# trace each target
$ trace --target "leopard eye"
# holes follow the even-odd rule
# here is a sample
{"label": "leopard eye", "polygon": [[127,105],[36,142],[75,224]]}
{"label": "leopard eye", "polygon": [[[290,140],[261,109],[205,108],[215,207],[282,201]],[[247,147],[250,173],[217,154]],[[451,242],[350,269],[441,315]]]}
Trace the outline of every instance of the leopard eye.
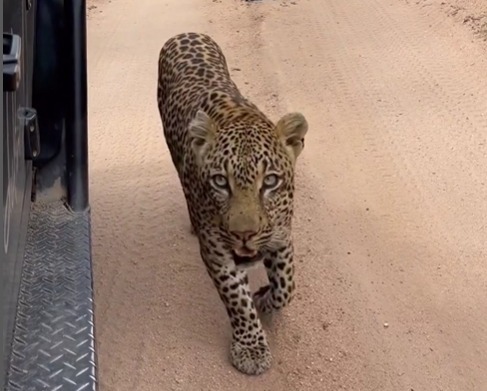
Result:
{"label": "leopard eye", "polygon": [[228,186],[228,182],[224,175],[218,174],[217,174],[213,176],[211,180],[214,186],[221,189],[226,189]]}
{"label": "leopard eye", "polygon": [[271,189],[276,187],[279,183],[279,177],[275,174],[270,174],[265,176],[263,182],[263,186],[267,189]]}

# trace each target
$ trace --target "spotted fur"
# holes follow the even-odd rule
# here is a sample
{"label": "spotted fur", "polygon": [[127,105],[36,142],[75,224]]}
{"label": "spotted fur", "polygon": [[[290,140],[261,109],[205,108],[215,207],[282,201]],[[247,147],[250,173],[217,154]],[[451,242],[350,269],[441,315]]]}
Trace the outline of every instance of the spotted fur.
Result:
{"label": "spotted fur", "polygon": [[[233,332],[230,357],[234,366],[245,374],[260,374],[271,366],[271,352],[257,312],[269,313],[283,307],[291,301],[295,289],[291,224],[293,212],[294,184],[294,168],[297,157],[303,148],[308,125],[303,115],[296,113],[286,114],[275,125],[252,103],[241,94],[229,75],[226,60],[219,46],[208,35],[196,33],[183,33],[170,38],[160,51],[158,81],[158,105],[167,145],[184,191],[192,228],[199,240],[201,257],[227,311]],[[252,296],[248,282],[247,267],[263,260],[270,282]]]}

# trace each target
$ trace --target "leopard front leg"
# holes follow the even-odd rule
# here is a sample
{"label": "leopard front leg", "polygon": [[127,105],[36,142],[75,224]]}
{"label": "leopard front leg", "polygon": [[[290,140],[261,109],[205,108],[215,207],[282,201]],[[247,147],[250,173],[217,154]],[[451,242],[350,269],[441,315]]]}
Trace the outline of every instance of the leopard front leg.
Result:
{"label": "leopard front leg", "polygon": [[240,371],[249,375],[259,375],[271,367],[272,358],[265,334],[252,299],[246,272],[241,270],[237,270],[230,259],[222,265],[222,259],[213,259],[202,251],[202,256],[210,275],[229,316],[233,334],[230,354],[232,364]]}
{"label": "leopard front leg", "polygon": [[294,275],[293,252],[293,245],[291,240],[287,245],[273,251],[264,251],[264,263],[269,280],[269,284],[262,287],[254,293],[253,298],[255,304],[259,312],[268,314],[278,310],[290,303],[294,295],[295,289]]}

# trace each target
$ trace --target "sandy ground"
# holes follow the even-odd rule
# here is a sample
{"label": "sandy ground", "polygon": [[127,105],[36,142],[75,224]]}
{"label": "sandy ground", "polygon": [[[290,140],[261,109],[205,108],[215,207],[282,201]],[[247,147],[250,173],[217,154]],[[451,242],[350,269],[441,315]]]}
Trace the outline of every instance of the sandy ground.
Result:
{"label": "sandy ground", "polygon": [[[220,391],[232,390],[487,391],[487,59],[482,40],[455,18],[446,16],[442,4],[395,0],[330,0],[270,1],[250,4],[227,0],[119,0],[110,3],[103,0],[90,10],[89,32],[91,192],[96,299],[96,323],[101,391],[189,390]],[[198,256],[197,242],[191,235],[182,193],[165,144],[156,105],[157,58],[160,47],[172,34],[191,30],[209,33],[220,43],[227,57],[234,78],[244,93],[276,120],[287,111],[302,110],[311,125],[306,145],[298,165],[295,227],[298,296],[291,306],[265,325],[275,360],[272,369],[260,377],[246,377],[232,368],[228,360],[230,330],[226,314]],[[264,281],[263,269],[251,275],[254,288]]]}
{"label": "sandy ground", "polygon": [[441,10],[447,15],[457,22],[469,27],[475,33],[475,37],[485,42],[484,47],[487,47],[487,0],[401,0],[407,3],[412,3],[418,5],[422,8],[425,8],[427,13],[431,13],[433,16],[438,13],[438,10]]}

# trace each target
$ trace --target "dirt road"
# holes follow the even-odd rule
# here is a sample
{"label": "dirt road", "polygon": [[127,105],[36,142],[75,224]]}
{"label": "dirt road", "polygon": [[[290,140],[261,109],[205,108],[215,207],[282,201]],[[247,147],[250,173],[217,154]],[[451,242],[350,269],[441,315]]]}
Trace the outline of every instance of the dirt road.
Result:
{"label": "dirt road", "polygon": [[[439,11],[398,0],[283,0],[249,4],[237,1],[157,0],[118,0],[110,3],[100,2],[89,13],[91,195],[95,269],[97,334],[101,391],[232,390],[487,391],[487,55],[471,32]],[[274,120],[289,110],[303,111],[310,124],[306,146],[298,164],[295,226],[298,296],[292,305],[266,325],[274,358],[273,369],[259,377],[246,377],[232,368],[228,360],[230,330],[225,311],[200,260],[196,240],[191,236],[183,196],[164,141],[156,104],[157,55],[161,46],[171,35],[188,30],[209,33],[223,48],[234,78],[241,90]],[[264,281],[263,269],[250,276],[254,288]]]}

